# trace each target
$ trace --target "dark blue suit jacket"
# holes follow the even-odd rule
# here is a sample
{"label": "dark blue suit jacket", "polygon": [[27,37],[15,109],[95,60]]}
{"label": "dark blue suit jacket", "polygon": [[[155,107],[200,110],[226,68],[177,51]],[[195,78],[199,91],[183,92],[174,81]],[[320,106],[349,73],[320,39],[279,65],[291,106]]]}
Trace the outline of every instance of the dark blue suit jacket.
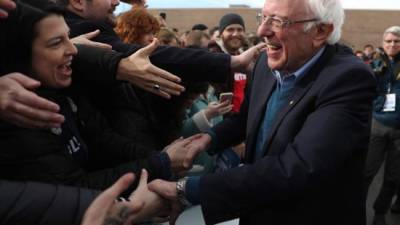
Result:
{"label": "dark blue suit jacket", "polygon": [[365,202],[363,188],[363,167],[368,145],[372,101],[375,94],[376,81],[370,69],[354,57],[350,49],[336,45],[327,47],[320,58],[310,71],[297,81],[294,92],[287,105],[279,112],[272,126],[269,138],[265,145],[263,158],[254,162],[253,157],[258,129],[261,123],[266,103],[276,84],[276,80],[267,66],[267,59],[265,54],[260,57],[255,68],[252,83],[242,106],[240,114],[220,124],[214,128],[217,138],[217,150],[246,140],[246,164],[242,167],[236,168],[223,173],[206,176],[200,180],[200,197],[205,220],[209,225],[240,216],[241,224],[258,225],[278,225],[282,224],[291,225],[346,225],[365,224]]}

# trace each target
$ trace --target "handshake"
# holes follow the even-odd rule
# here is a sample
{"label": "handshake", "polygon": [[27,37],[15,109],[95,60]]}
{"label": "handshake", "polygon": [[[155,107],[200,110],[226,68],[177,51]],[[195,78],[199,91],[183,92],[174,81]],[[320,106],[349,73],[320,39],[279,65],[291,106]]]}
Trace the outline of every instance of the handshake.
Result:
{"label": "handshake", "polygon": [[[148,183],[148,174],[146,170],[142,170],[138,187],[131,194],[128,199],[121,199],[116,201],[119,195],[131,185],[134,179],[134,174],[127,174],[123,176],[112,186],[99,195],[92,203],[86,212],[83,219],[82,225],[100,225],[123,224],[125,225],[150,221],[157,223],[169,221],[171,225],[175,223],[179,215],[183,211],[184,207],[178,197],[176,182],[171,182],[158,179]],[[207,134],[198,134],[185,139],[178,139],[166,147],[163,151],[167,153],[170,159],[172,171],[176,174],[181,174],[189,170],[192,166],[194,158],[202,151],[208,148],[211,142],[211,137]]]}

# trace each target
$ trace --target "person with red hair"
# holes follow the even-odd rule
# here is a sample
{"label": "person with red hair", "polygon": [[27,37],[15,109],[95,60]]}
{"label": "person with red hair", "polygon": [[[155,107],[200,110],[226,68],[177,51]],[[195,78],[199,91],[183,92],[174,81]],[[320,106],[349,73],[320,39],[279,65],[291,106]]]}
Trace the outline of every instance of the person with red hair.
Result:
{"label": "person with red hair", "polygon": [[118,35],[123,41],[124,43],[131,44],[135,44],[146,45],[150,44],[153,40],[155,34],[159,32],[160,26],[156,18],[152,15],[144,8],[138,7],[139,8],[134,8],[118,17],[116,26],[115,31]]}

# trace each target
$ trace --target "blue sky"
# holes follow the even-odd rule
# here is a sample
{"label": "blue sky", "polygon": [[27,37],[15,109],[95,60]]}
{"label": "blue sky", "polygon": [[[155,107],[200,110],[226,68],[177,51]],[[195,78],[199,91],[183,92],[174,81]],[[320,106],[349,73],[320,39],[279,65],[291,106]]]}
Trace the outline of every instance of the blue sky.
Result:
{"label": "blue sky", "polygon": [[[245,4],[251,7],[261,8],[263,4],[264,0],[147,0],[148,8],[222,8],[229,7],[230,4]],[[400,10],[400,0],[341,0],[343,4],[344,8],[351,9],[379,9]],[[125,4],[121,3],[117,10],[117,12],[128,10],[130,7]]]}

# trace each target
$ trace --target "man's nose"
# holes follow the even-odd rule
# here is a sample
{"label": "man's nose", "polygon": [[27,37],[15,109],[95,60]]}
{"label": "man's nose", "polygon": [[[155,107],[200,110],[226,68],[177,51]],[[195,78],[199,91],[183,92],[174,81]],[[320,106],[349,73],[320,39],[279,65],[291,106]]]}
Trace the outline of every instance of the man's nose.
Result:
{"label": "man's nose", "polygon": [[268,25],[264,23],[262,24],[258,27],[257,34],[260,37],[272,37],[275,33],[272,31],[271,26]]}

